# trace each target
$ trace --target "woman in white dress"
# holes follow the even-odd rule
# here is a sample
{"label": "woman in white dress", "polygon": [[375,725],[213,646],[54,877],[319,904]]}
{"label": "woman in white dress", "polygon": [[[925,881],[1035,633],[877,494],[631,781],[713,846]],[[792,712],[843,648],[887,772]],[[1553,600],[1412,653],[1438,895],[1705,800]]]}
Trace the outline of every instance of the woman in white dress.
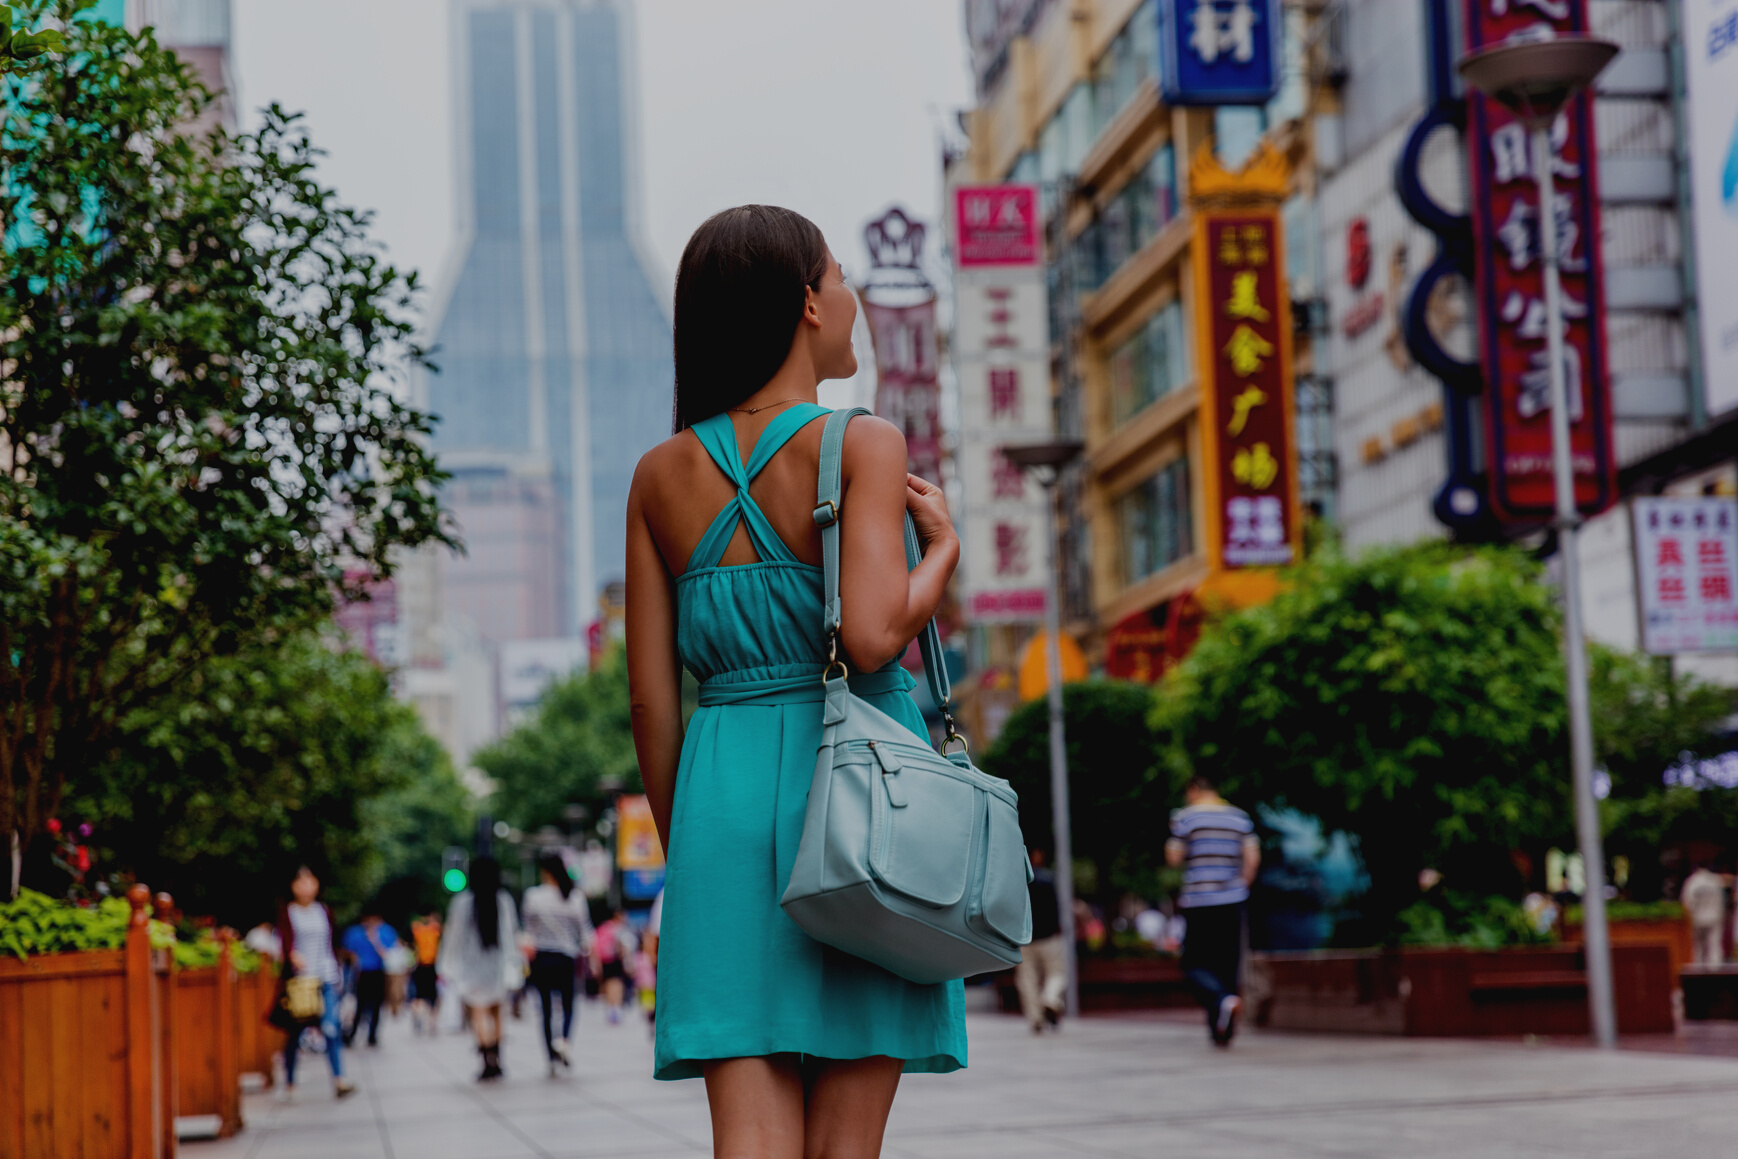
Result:
{"label": "woman in white dress", "polygon": [[500,1079],[501,1006],[510,991],[517,989],[523,974],[523,959],[518,946],[518,925],[511,895],[500,885],[500,865],[494,858],[485,856],[471,861],[471,888],[455,896],[449,908],[437,964],[438,974],[466,1008],[484,1065],[478,1081]]}

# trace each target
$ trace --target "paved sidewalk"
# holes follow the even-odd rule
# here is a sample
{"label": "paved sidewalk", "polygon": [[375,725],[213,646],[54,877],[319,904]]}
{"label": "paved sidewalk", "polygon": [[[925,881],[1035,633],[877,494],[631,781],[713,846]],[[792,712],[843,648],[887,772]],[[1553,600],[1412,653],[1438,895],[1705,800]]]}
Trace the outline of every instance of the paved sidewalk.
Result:
{"label": "paved sidewalk", "polygon": [[[1645,1157],[1738,1154],[1738,1060],[1499,1043],[1246,1034],[1229,1053],[1213,1050],[1194,1021],[1146,1017],[1090,1018],[1059,1036],[1032,1037],[1017,1019],[975,1014],[970,1025],[972,1066],[960,1075],[908,1077],[895,1106],[884,1153],[893,1159],[998,1159],[1177,1156],[1222,1159],[1313,1157]],[[183,1144],[183,1159],[654,1159],[711,1153],[707,1110],[701,1082],[657,1083],[650,1079],[650,1045],[642,1022],[610,1027],[588,1005],[576,1030],[577,1061],[572,1077],[546,1079],[535,1022],[508,1023],[507,1081],[484,1088],[472,1083],[476,1054],[459,1034],[418,1039],[404,1020],[382,1027],[383,1046],[346,1052],[362,1092],[342,1104],[332,1103],[322,1058],[307,1057],[301,1102],[282,1106],[266,1094],[248,1096],[246,1131],[231,1140]]]}

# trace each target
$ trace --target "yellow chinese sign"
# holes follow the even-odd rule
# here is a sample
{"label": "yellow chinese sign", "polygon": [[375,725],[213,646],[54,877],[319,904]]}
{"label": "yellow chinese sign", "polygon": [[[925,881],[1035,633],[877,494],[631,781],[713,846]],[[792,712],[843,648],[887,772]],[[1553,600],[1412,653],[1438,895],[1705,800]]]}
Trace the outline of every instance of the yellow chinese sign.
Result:
{"label": "yellow chinese sign", "polygon": [[1197,217],[1194,254],[1203,401],[1202,424],[1209,509],[1209,559],[1215,571],[1294,563],[1299,540],[1292,427],[1292,397],[1289,301],[1281,265],[1283,242],[1278,214],[1267,210],[1204,210]]}

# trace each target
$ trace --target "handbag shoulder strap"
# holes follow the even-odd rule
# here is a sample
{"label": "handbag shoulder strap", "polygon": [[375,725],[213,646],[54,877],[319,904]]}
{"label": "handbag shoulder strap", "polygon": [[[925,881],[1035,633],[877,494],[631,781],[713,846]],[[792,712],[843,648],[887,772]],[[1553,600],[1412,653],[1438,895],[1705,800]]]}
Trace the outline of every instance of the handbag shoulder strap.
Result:
{"label": "handbag shoulder strap", "polygon": [[[841,617],[839,590],[839,525],[842,490],[842,452],[846,426],[853,417],[872,413],[861,407],[833,411],[826,421],[822,436],[817,484],[817,503],[813,516],[822,533],[824,596],[823,626],[829,640],[830,653],[835,652]],[[926,623],[918,639],[929,689],[947,724],[950,737],[956,736],[950,709],[951,687],[941,648],[938,629],[933,618]],[[903,524],[907,569],[915,568],[923,556],[910,514],[906,511]]]}

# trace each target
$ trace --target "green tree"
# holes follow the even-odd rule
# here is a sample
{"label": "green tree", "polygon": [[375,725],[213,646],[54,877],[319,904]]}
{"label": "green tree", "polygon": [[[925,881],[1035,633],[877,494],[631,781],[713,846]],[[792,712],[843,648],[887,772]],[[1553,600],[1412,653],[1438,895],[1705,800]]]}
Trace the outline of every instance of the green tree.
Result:
{"label": "green tree", "polygon": [[[1063,699],[1070,779],[1070,807],[1074,858],[1094,864],[1101,893],[1132,891],[1154,898],[1162,892],[1163,845],[1168,832],[1169,780],[1158,775],[1156,739],[1147,719],[1153,705],[1151,690],[1144,685],[1093,679],[1065,686]],[[1021,824],[1027,846],[1053,849],[1047,702],[1041,699],[1024,704],[1011,717],[980,763],[985,771],[1009,780],[1019,795]]]}
{"label": "green tree", "polygon": [[1724,737],[1727,721],[1738,702],[1734,691],[1674,673],[1670,661],[1596,648],[1591,651],[1590,691],[1594,715],[1596,759],[1610,776],[1610,794],[1601,807],[1608,853],[1627,857],[1631,867],[1628,893],[1637,900],[1660,899],[1667,868],[1661,861],[1661,850],[1694,842],[1732,851],[1738,844],[1738,790],[1716,784],[1666,784],[1665,772],[1730,748]]}
{"label": "green tree", "polygon": [[408,773],[408,782],[364,802],[361,811],[362,827],[378,856],[378,885],[367,892],[390,894],[382,899],[391,920],[401,920],[410,914],[444,907],[446,896],[440,882],[442,852],[449,846],[469,844],[477,806],[471,792],[459,781],[445,748],[423,728],[413,713],[403,713],[384,739],[383,765]]}
{"label": "green tree", "polygon": [[1213,620],[1190,657],[1161,685],[1152,719],[1174,787],[1196,770],[1212,777],[1228,795],[1245,802],[1291,807],[1321,819],[1324,830],[1355,834],[1372,883],[1365,907],[1373,925],[1358,936],[1390,937],[1393,917],[1418,897],[1418,870],[1434,866],[1456,890],[1481,896],[1520,891],[1510,851],[1567,839],[1570,821],[1559,614],[1534,562],[1516,551],[1426,543],[1348,558],[1328,552],[1291,573],[1289,588],[1269,604]]}
{"label": "green tree", "polygon": [[391,875],[419,872],[438,875],[439,847],[466,829],[466,798],[441,747],[423,729],[413,709],[394,700],[386,673],[360,652],[336,651],[318,637],[305,633],[277,646],[213,660],[190,673],[175,692],[127,715],[115,757],[95,768],[67,801],[67,821],[92,821],[100,867],[122,870],[174,895],[182,909],[241,925],[269,916],[295,866],[308,863],[324,879],[328,902],[345,911],[364,901]]}
{"label": "green tree", "polygon": [[369,215],[343,206],[314,179],[316,152],[296,119],[273,107],[254,134],[195,136],[189,128],[212,99],[180,60],[142,33],[77,18],[92,0],[22,0],[20,26],[62,25],[66,51],[53,69],[0,80],[0,447],[0,717],[0,834],[17,833],[28,848],[70,785],[106,758],[126,717],[164,695],[212,658],[261,646],[330,613],[335,595],[388,573],[396,548],[447,539],[435,493],[441,477],[423,445],[430,420],[397,401],[392,388],[424,354],[413,340],[416,279],[391,267],[368,237]]}
{"label": "green tree", "polygon": [[585,804],[596,818],[607,795],[603,786],[614,785],[617,791],[643,791],[632,740],[625,658],[618,648],[607,653],[595,669],[554,682],[525,721],[501,739],[473,754],[473,763],[493,780],[492,814],[528,833],[544,825],[563,825],[563,808],[570,803]]}

